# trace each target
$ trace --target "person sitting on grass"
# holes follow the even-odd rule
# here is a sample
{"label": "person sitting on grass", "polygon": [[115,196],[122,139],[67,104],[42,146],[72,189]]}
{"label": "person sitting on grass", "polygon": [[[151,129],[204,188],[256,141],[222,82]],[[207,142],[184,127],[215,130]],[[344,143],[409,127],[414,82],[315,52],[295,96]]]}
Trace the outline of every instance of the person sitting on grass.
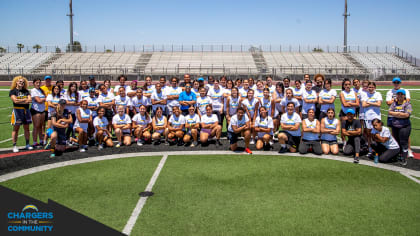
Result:
{"label": "person sitting on grass", "polygon": [[107,128],[108,124],[108,120],[105,116],[106,109],[103,107],[99,107],[97,110],[97,117],[94,118],[93,124],[95,129],[95,133],[94,136],[98,142],[98,150],[102,150],[104,147],[104,142],[107,147],[113,147],[112,136],[110,132]]}
{"label": "person sitting on grass", "polygon": [[156,107],[155,113],[156,113],[152,121],[152,125],[154,133],[152,135],[152,140],[153,140],[155,145],[161,144],[160,143],[162,134],[166,139],[167,135],[167,119],[163,114],[163,108],[161,107]]}
{"label": "person sitting on grass", "polygon": [[51,115],[51,119],[52,125],[54,131],[51,135],[51,152],[50,157],[54,159],[56,150],[60,152],[61,152],[65,151],[66,145],[66,130],[69,126],[69,125],[73,123],[72,116],[71,112],[69,110],[65,109],[66,104],[66,100],[62,99],[60,99],[59,104],[56,108],[56,111]]}
{"label": "person sitting on grass", "polygon": [[[199,115],[195,113],[195,109],[194,105],[190,105],[188,109],[189,114],[185,116],[185,121],[186,121],[185,125],[186,133],[183,139],[184,143],[187,144],[192,143],[191,144],[190,147],[194,147],[198,145],[198,138],[200,123],[200,119]],[[191,143],[191,138],[192,137],[194,141]]]}
{"label": "person sitting on grass", "polygon": [[320,130],[320,122],[316,119],[315,118],[315,110],[311,108],[307,112],[308,118],[304,119],[302,123],[302,126],[303,134],[301,142],[299,146],[299,153],[302,154],[307,154],[310,147],[312,148],[312,152],[317,155],[321,155],[322,154],[322,150],[321,145],[319,140]]}
{"label": "person sitting on grass", "polygon": [[175,106],[171,108],[173,113],[170,118],[168,122],[168,133],[167,137],[170,144],[175,144],[175,143],[179,146],[185,145],[183,143],[184,129],[185,123],[185,119],[183,115],[181,113],[179,106]]}
{"label": "person sitting on grass", "polygon": [[131,122],[132,124],[130,117],[126,114],[125,113],[125,108],[122,104],[117,107],[117,114],[113,117],[112,122],[113,127],[118,141],[118,143],[116,146],[118,149],[122,144],[123,140],[123,144],[127,146],[131,145]]}
{"label": "person sitting on grass", "polygon": [[[398,144],[392,135],[388,127],[383,126],[383,122],[377,118],[372,121],[373,128],[371,133],[373,141],[371,146],[374,151],[379,158],[378,158],[380,162],[390,162],[400,154],[400,148]],[[405,159],[400,163],[404,166],[407,165],[407,160]]]}
{"label": "person sitting on grass", "polygon": [[139,113],[138,113],[132,118],[134,134],[137,139],[137,146],[141,146],[145,143],[149,143],[151,140],[151,134],[150,132],[152,128],[152,120],[148,114],[146,113],[147,108],[145,105],[141,105],[139,109]]}
{"label": "person sitting on grass", "polygon": [[201,126],[200,139],[202,146],[204,143],[204,145],[208,143],[209,138],[216,137],[216,142],[220,147],[222,144],[220,141],[221,133],[222,129],[220,124],[219,126],[219,122],[216,114],[213,114],[212,104],[211,106],[210,104],[206,106],[206,114],[201,116]]}
{"label": "person sitting on grass", "polygon": [[334,108],[328,108],[327,112],[326,113],[327,116],[321,120],[321,145],[323,152],[323,154],[329,154],[330,152],[335,155],[339,154],[339,149],[337,141],[337,137],[340,133],[341,128],[341,124],[339,120],[335,118],[335,113]]}
{"label": "person sitting on grass", "polygon": [[[302,121],[298,113],[295,112],[295,105],[292,101],[287,104],[287,109],[286,113],[282,114],[280,123],[282,130],[278,135],[278,139],[281,146],[279,153],[284,153],[288,150],[293,153],[298,150],[301,138],[301,132],[300,125]],[[287,149],[286,143],[290,147]]]}
{"label": "person sitting on grass", "polygon": [[76,121],[74,125],[75,132],[78,134],[78,139],[74,141],[77,141],[79,145],[79,151],[81,152],[85,152],[87,148],[87,142],[88,140],[87,131],[89,123],[92,121],[92,113],[88,108],[88,101],[82,99],[80,107],[76,110]]}
{"label": "person sitting on grass", "polygon": [[253,154],[249,147],[251,136],[251,126],[250,121],[248,117],[245,113],[245,109],[241,107],[240,106],[237,110],[236,114],[231,117],[227,132],[228,138],[230,142],[230,148],[233,152],[237,150],[237,143],[238,139],[240,136],[244,137],[245,145],[245,152],[249,154]]}
{"label": "person sitting on grass", "polygon": [[254,125],[255,129],[255,132],[257,132],[257,136],[258,138],[256,144],[257,151],[258,150],[265,148],[270,148],[270,142],[273,136],[273,127],[274,129],[273,121],[272,117],[268,115],[268,113],[266,107],[262,106],[259,109],[259,114],[256,118]]}
{"label": "person sitting on grass", "polygon": [[[342,135],[344,138],[343,140],[345,143],[343,150],[344,155],[354,155],[354,163],[359,163],[360,148],[361,142],[361,137],[362,133],[361,128],[361,124],[359,120],[355,119],[355,110],[351,108],[350,108],[346,110],[347,114],[344,121],[341,129],[342,131]],[[347,137],[347,141],[345,141],[346,136]]]}

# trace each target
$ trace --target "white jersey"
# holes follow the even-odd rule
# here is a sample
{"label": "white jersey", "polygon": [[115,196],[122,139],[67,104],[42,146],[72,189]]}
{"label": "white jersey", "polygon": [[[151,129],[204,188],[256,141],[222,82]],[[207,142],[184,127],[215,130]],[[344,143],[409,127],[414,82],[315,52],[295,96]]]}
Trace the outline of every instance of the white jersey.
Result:
{"label": "white jersey", "polygon": [[237,114],[236,114],[232,116],[228,127],[228,131],[230,132],[234,132],[232,126],[233,125],[239,128],[244,126],[249,120],[248,116],[245,113],[240,121],[238,118]]}
{"label": "white jersey", "polygon": [[254,116],[255,110],[255,106],[259,101],[258,99],[254,98],[250,101],[248,100],[250,99],[245,99],[242,101],[242,105],[246,107],[250,115],[251,120]]}
{"label": "white jersey", "polygon": [[[75,93],[73,93],[70,95],[69,96],[67,92],[64,96],[64,99],[68,102],[80,102],[80,96],[76,101],[76,97]],[[65,108],[69,110],[72,114],[75,114],[76,109],[80,106],[74,105],[66,105]]]}
{"label": "white jersey", "polygon": [[[165,116],[162,115],[160,119],[158,116],[155,116],[155,126],[159,127],[163,127],[165,124]],[[154,132],[163,133],[164,131],[164,129],[159,129],[161,130],[157,130]]]}
{"label": "white jersey", "polygon": [[181,113],[178,117],[174,114],[170,117],[169,121],[168,121],[173,128],[179,128],[183,125],[185,124],[185,119],[183,115]]}
{"label": "white jersey", "polygon": [[[97,131],[98,133],[97,126],[98,126],[102,129],[106,129],[107,125],[108,125],[108,121],[106,117],[104,116],[103,115],[102,119],[98,117],[98,116],[94,118],[93,123],[93,124],[95,128],[95,135],[93,136],[96,136]],[[106,135],[106,133],[103,134]]]}
{"label": "white jersey", "polygon": [[197,97],[196,105],[197,105],[198,110],[201,116],[205,115],[206,113],[206,106],[210,104],[212,104],[212,100],[207,96],[203,97],[199,96],[201,97]]}
{"label": "white jersey", "polygon": [[[280,122],[287,125],[294,125],[297,123],[299,123],[300,124],[302,121],[299,115],[295,112],[291,115],[290,115],[287,113],[283,113],[281,117],[281,121]],[[301,130],[300,125],[299,125],[299,129],[295,131],[285,131],[288,132],[290,135],[295,136],[301,136]]]}
{"label": "white jersey", "polygon": [[[156,90],[154,90],[151,96],[151,100],[152,99],[156,101],[161,101],[166,99],[167,98],[162,89],[160,93],[159,92],[158,94]],[[161,107],[164,112],[166,105],[158,104],[156,105],[152,105],[152,108],[155,113],[157,107]]]}
{"label": "white jersey", "polygon": [[[360,120],[364,120],[364,109],[362,105],[363,105],[361,101],[360,103],[361,100],[359,100],[360,105],[359,112],[359,118]],[[365,96],[364,94],[368,93],[368,91],[360,90],[360,93],[361,97]]]}
{"label": "white jersey", "polygon": [[[91,115],[91,111],[88,109],[85,110],[80,107],[76,110],[78,110],[80,111],[80,115],[82,119],[89,119]],[[78,119],[76,114],[76,120],[74,125],[74,129],[79,127],[83,129],[87,133],[88,123],[81,123]]]}
{"label": "white jersey", "polygon": [[[263,97],[263,98],[260,99],[260,107],[262,106],[266,108],[268,116],[272,117],[271,116],[272,108],[271,104],[272,106],[272,101],[271,97],[268,99],[267,99]],[[259,115],[259,110],[258,113]]]}
{"label": "white jersey", "polygon": [[253,90],[255,91],[254,96],[254,97],[258,99],[262,99],[264,97],[263,92],[263,90],[261,90],[255,89],[257,90]]}
{"label": "white jersey", "polygon": [[[179,97],[180,93],[181,95],[182,89],[181,87],[175,87],[170,86],[170,87],[165,88],[164,92],[166,96],[171,96],[178,95]],[[174,99],[172,100],[167,100],[167,106],[172,110],[171,108],[180,105],[178,99]]]}
{"label": "white jersey", "polygon": [[38,89],[34,88],[32,89],[31,89],[32,107],[32,109],[37,110],[35,111],[41,112],[45,111],[45,102],[37,103],[35,99],[35,97],[38,97],[42,99],[42,98],[46,98],[46,97],[41,89]]}
{"label": "white jersey", "polygon": [[[294,103],[295,108],[300,106],[299,103],[299,101],[295,98],[290,99],[290,100],[286,97],[285,97],[281,100],[280,105],[280,107],[284,107],[284,111],[287,112],[287,104],[290,102]],[[281,110],[282,109],[278,110],[281,111]]]}
{"label": "white jersey", "polygon": [[192,92],[197,96],[195,97],[199,97],[200,96],[199,89],[192,88],[191,91]]}
{"label": "white jersey", "polygon": [[[88,103],[88,107],[94,107],[98,108],[99,106],[99,99],[96,97],[85,97],[84,100],[86,100]],[[92,116],[97,116],[97,111],[93,111],[92,109]]]}
{"label": "white jersey", "polygon": [[212,101],[213,106],[213,110],[218,111],[222,108],[223,100],[224,89],[220,88],[217,91],[213,86],[208,92],[208,97],[210,97]]}
{"label": "white jersey", "polygon": [[229,115],[232,116],[235,114],[236,114],[237,110],[239,106],[240,99],[239,97],[235,98],[231,96],[229,98]]}
{"label": "white jersey", "polygon": [[[52,94],[49,94],[47,97],[46,101],[49,102],[53,103],[54,104],[58,104],[60,99],[61,99],[61,96],[60,95],[58,96],[53,97]],[[50,115],[55,112],[55,109],[53,107],[49,106],[48,109],[48,111]]]}
{"label": "white jersey", "polygon": [[242,98],[246,98],[247,96],[247,92],[248,94],[249,89],[240,88],[239,91],[239,93]]}
{"label": "white jersey", "polygon": [[307,114],[307,113],[309,109],[313,109],[315,112],[316,104],[314,103],[306,103],[304,99],[315,101],[313,100],[317,100],[317,95],[316,91],[312,90],[309,91],[305,90],[303,91],[302,108],[302,114]]}
{"label": "white jersey", "polygon": [[257,117],[254,123],[255,127],[266,128],[272,129],[268,133],[264,132],[258,132],[257,134],[259,138],[261,138],[266,134],[273,135],[273,130],[274,126],[273,123],[273,119],[269,116],[265,117],[267,118],[262,118],[261,116],[257,116]]}
{"label": "white jersey", "polygon": [[[321,99],[328,100],[332,98],[333,97],[337,98],[337,93],[335,89],[331,89],[328,91],[327,89],[323,89],[319,94],[319,96]],[[320,111],[326,113],[329,108],[333,108],[335,111],[335,107],[334,102],[330,104],[322,104],[321,107]]]}
{"label": "white jersey", "polygon": [[[129,116],[126,114],[125,114],[122,116],[121,116],[118,114],[116,114],[112,119],[112,124],[117,125],[122,125],[131,124],[131,120]],[[123,129],[125,130],[121,130],[124,132],[130,132],[130,129]]]}
{"label": "white jersey", "polygon": [[209,116],[206,114],[202,116],[201,119],[201,123],[203,123],[207,125],[210,124],[214,124],[215,122],[219,122],[218,119],[217,115],[215,114],[211,114],[211,116]]}
{"label": "white jersey", "polygon": [[132,119],[133,122],[136,122],[136,124],[144,128],[148,126],[152,121],[149,115],[145,114],[146,115],[142,115],[139,113],[137,113]]}
{"label": "white jersey", "polygon": [[[227,107],[227,103],[228,97],[224,97],[224,109],[223,109],[226,114]],[[225,87],[224,91],[224,95],[227,94],[230,96],[231,94],[231,89],[226,89]]]}
{"label": "white jersey", "polygon": [[[293,91],[293,95],[296,96],[301,96],[299,97],[303,96],[303,91],[306,90],[302,87],[299,89],[297,89],[296,87],[291,91]],[[302,100],[298,99],[296,100],[298,100],[300,105],[302,105]]]}
{"label": "white jersey", "polygon": [[[364,107],[364,119],[367,120],[372,120],[376,118],[381,120],[381,116],[380,107],[376,106],[367,106],[369,107]],[[370,93],[363,93],[362,102],[373,102],[382,101],[382,95],[378,92],[376,92],[372,94]]]}
{"label": "white jersey", "polygon": [[143,95],[151,95],[147,97],[151,98],[150,97],[155,90],[155,86],[154,85],[150,85],[146,87],[148,88],[144,90],[143,91]]}
{"label": "white jersey", "polygon": [[136,96],[129,99],[129,101],[130,110],[132,110],[134,108],[138,113],[139,111],[140,106],[145,105],[146,107],[150,105],[149,100],[150,102],[150,98],[143,96],[140,98],[139,98]]}
{"label": "white jersey", "polygon": [[[319,133],[307,132],[303,132],[303,136],[302,139],[310,141],[314,141],[319,140]],[[315,119],[312,121],[311,121],[307,118],[302,121],[305,122],[306,127],[309,128],[318,128],[316,127],[317,123],[317,119]]]}
{"label": "white jersey", "polygon": [[99,101],[99,103],[104,103],[104,104],[108,103],[112,103],[115,99],[115,97],[113,93],[108,92],[107,94],[103,94],[103,93],[99,95],[98,99]]}
{"label": "white jersey", "polygon": [[126,96],[124,97],[122,97],[119,95],[115,97],[115,106],[117,109],[119,105],[120,107],[120,105],[124,106],[124,110],[129,104],[129,102],[130,98]]}
{"label": "white jersey", "polygon": [[386,147],[386,149],[398,149],[400,148],[398,144],[394,138],[391,134],[391,133],[388,127],[383,126],[381,132],[377,131],[374,127],[372,130],[372,135],[378,134],[378,132],[381,137],[385,137],[389,139],[384,143],[380,143]]}
{"label": "white jersey", "polygon": [[[324,127],[327,129],[336,130],[338,123],[338,119],[334,118],[332,119],[334,120],[329,120],[326,116],[324,119]],[[336,135],[334,135],[327,133],[322,133],[321,136],[321,140],[330,141],[336,141],[337,139]]]}
{"label": "white jersey", "polygon": [[78,91],[80,99],[83,100],[87,97],[88,97],[90,96],[89,91],[89,89],[85,89],[87,90],[80,90]]}
{"label": "white jersey", "polygon": [[267,86],[269,85],[265,86],[270,90],[270,94],[273,94],[276,90],[276,86],[275,85]]}
{"label": "white jersey", "polygon": [[[352,90],[349,91],[351,92],[345,92],[347,91],[343,90],[340,92],[343,93],[344,97],[344,100],[348,102],[355,102],[356,100],[357,94]],[[341,106],[341,110],[345,113],[343,114],[347,114],[347,110],[351,108],[355,110],[356,107],[344,107],[343,103]]]}
{"label": "white jersey", "polygon": [[189,114],[185,116],[184,117],[187,125],[188,122],[189,125],[193,125],[198,124],[201,122],[200,119],[200,117],[196,114],[195,113],[192,115]]}
{"label": "white jersey", "polygon": [[115,94],[119,93],[119,89],[120,87],[124,87],[125,91],[127,91],[127,88],[130,86],[126,85],[122,86],[120,85],[116,85],[114,89],[114,93],[117,93]]}

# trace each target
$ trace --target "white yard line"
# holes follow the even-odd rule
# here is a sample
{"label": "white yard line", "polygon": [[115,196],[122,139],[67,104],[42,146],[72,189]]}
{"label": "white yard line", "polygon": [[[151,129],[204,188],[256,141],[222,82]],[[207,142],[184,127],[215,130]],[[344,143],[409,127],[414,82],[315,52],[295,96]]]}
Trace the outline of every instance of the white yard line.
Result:
{"label": "white yard line", "polygon": [[[143,197],[142,195],[138,201],[134,210],[133,211],[122,232],[125,234],[130,235],[131,232],[146,202],[148,197]],[[165,154],[164,155],[161,160],[153,175],[148,184],[145,190],[145,192],[151,192],[154,185],[166,161],[168,156],[169,155]]]}
{"label": "white yard line", "polygon": [[[2,143],[4,143],[12,140],[12,138],[11,138],[4,140],[0,141],[0,145]],[[20,137],[24,135],[25,134],[22,134],[18,135],[18,137]]]}
{"label": "white yard line", "polygon": [[400,173],[410,179],[419,184],[420,184],[420,180],[416,178],[415,178],[412,176],[406,173],[404,173],[400,172]]}

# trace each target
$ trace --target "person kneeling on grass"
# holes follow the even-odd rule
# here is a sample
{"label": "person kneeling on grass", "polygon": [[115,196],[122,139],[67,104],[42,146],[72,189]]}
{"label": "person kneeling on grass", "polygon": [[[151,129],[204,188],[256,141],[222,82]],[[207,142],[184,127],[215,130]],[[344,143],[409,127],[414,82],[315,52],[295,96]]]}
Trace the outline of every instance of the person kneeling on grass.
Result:
{"label": "person kneeling on grass", "polygon": [[332,154],[336,155],[339,153],[339,149],[337,141],[337,137],[340,133],[341,127],[340,121],[339,120],[335,118],[335,113],[334,108],[328,108],[327,112],[326,113],[327,116],[321,120],[321,145],[323,153],[327,155],[331,152]]}
{"label": "person kneeling on grass", "polygon": [[104,144],[102,143],[105,143],[107,147],[112,147],[113,143],[111,138],[112,136],[110,132],[107,128],[108,124],[108,120],[105,116],[106,109],[103,107],[99,107],[97,111],[97,118],[96,116],[93,122],[93,124],[95,129],[95,133],[94,136],[97,140],[99,144],[98,146],[98,150],[102,150],[104,148]]}
{"label": "person kneeling on grass", "polygon": [[[354,119],[355,113],[355,111],[351,108],[347,110],[346,118],[344,121],[342,127],[342,135],[344,138],[343,140],[345,143],[343,150],[344,155],[353,155],[354,153],[354,163],[359,163],[360,148],[361,142],[361,137],[362,133],[361,128],[361,124],[359,120]],[[345,141],[346,136],[347,137],[347,141]]]}
{"label": "person kneeling on grass", "polygon": [[183,115],[181,113],[179,106],[173,106],[172,109],[173,114],[170,118],[168,122],[168,133],[167,137],[170,144],[175,144],[175,143],[179,146],[185,145],[183,143],[184,129],[185,123],[185,119]]}
{"label": "person kneeling on grass", "polygon": [[152,127],[151,122],[152,124],[152,121],[150,117],[147,113],[146,111],[147,109],[145,105],[141,105],[139,109],[139,113],[138,113],[134,116],[132,120],[133,122],[133,128],[135,136],[137,139],[137,144],[138,146],[142,146],[145,142],[149,143],[151,139],[151,135],[150,131]]}
{"label": "person kneeling on grass", "polygon": [[131,121],[130,117],[126,114],[125,113],[125,108],[122,104],[117,107],[117,114],[113,117],[112,122],[116,137],[117,137],[118,143],[116,146],[118,149],[121,145],[123,139],[123,144],[127,146],[131,145]]}
{"label": "person kneeling on grass", "polygon": [[301,154],[305,154],[307,153],[309,148],[312,147],[313,154],[320,155],[322,154],[322,150],[321,145],[319,140],[320,130],[320,122],[316,119],[315,118],[315,110],[311,108],[307,112],[308,118],[304,119],[302,123],[303,134],[301,142],[299,146],[299,153]]}
{"label": "person kneeling on grass", "polygon": [[50,157],[53,158],[55,157],[55,152],[56,150],[60,152],[61,152],[65,151],[66,145],[66,130],[69,126],[69,125],[73,123],[71,112],[69,110],[65,109],[66,104],[66,100],[62,99],[60,99],[59,104],[56,108],[56,110],[51,116],[51,120],[54,132],[51,135],[51,153]]}
{"label": "person kneeling on grass", "polygon": [[254,124],[255,130],[257,133],[258,140],[257,138],[256,146],[257,150],[259,150],[263,148],[270,148],[270,140],[272,139],[273,135],[273,127],[274,129],[273,121],[272,117],[268,116],[268,113],[266,107],[262,106],[259,109],[259,114],[256,119]]}
{"label": "person kneeling on grass", "polygon": [[167,135],[167,119],[163,114],[163,108],[161,107],[156,107],[155,114],[156,112],[156,114],[152,121],[152,125],[154,132],[152,135],[152,140],[153,140],[155,145],[161,144],[160,143],[162,134],[166,139]]}
{"label": "person kneeling on grass", "polygon": [[[186,133],[183,139],[184,143],[187,144],[191,143],[191,145],[190,146],[190,147],[194,147],[198,145],[198,137],[200,122],[200,118],[198,114],[196,114],[194,105],[190,105],[188,109],[189,115],[185,116],[186,124],[185,122]],[[191,142],[191,137],[194,139],[193,143],[192,143]]]}
{"label": "person kneeling on grass", "polygon": [[252,154],[252,152],[249,147],[251,136],[251,126],[250,121],[248,117],[245,113],[245,112],[244,108],[240,107],[237,110],[236,114],[231,117],[228,128],[228,133],[227,133],[229,141],[230,141],[230,148],[232,151],[236,151],[238,138],[240,136],[244,137],[245,145],[245,150],[248,154]]}
{"label": "person kneeling on grass", "polygon": [[78,142],[79,146],[79,151],[81,152],[85,152],[87,148],[87,139],[88,141],[87,131],[89,123],[92,121],[92,116],[91,112],[88,108],[88,101],[82,99],[80,107],[76,111],[76,121],[74,125],[75,130],[78,135],[78,139],[76,141]]}
{"label": "person kneeling on grass", "polygon": [[289,147],[289,151],[294,153],[298,150],[301,138],[301,132],[300,125],[302,122],[299,114],[295,112],[295,106],[293,102],[289,102],[286,109],[287,109],[286,113],[282,114],[280,123],[283,131],[279,132],[278,139],[281,146],[279,153],[283,153],[287,152],[287,148],[286,143]]}
{"label": "person kneeling on grass", "polygon": [[[379,155],[379,162],[390,162],[394,158],[398,156],[400,152],[400,148],[398,144],[392,135],[388,127],[384,127],[382,121],[378,119],[374,119],[372,122],[373,128],[371,133],[373,141],[371,145],[372,148],[375,152],[378,157]],[[401,164],[405,166],[408,163],[404,157]]]}
{"label": "person kneeling on grass", "polygon": [[221,133],[222,129],[220,124],[219,126],[219,123],[217,115],[213,113],[212,105],[210,104],[206,106],[206,114],[201,116],[201,127],[200,138],[201,144],[207,144],[209,138],[215,137],[216,135],[216,142],[220,147],[222,144],[220,141]]}

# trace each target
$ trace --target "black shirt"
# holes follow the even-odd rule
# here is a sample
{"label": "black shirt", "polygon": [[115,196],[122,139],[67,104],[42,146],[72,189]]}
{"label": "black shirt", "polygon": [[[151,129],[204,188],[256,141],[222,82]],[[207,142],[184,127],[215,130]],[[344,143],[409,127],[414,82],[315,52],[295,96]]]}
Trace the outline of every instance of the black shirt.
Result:
{"label": "black shirt", "polygon": [[342,126],[348,131],[355,131],[359,128],[361,128],[361,124],[359,120],[355,119],[351,122],[347,121],[349,120],[344,121],[344,125]]}
{"label": "black shirt", "polygon": [[[68,119],[71,114],[71,113],[68,109],[64,109],[63,114],[62,116],[59,116],[56,112],[55,110],[51,115],[52,118],[53,116],[56,120],[56,123],[59,119],[66,118],[64,119]],[[64,131],[65,133],[66,128],[60,128],[54,127],[59,131]]]}
{"label": "black shirt", "polygon": [[[10,96],[14,95],[19,99],[27,99],[30,94],[30,92],[26,89],[19,90],[16,88],[12,90],[11,89],[9,93],[9,97],[12,97]],[[18,107],[22,108],[29,109],[29,104],[17,104],[13,103],[14,107]]]}

